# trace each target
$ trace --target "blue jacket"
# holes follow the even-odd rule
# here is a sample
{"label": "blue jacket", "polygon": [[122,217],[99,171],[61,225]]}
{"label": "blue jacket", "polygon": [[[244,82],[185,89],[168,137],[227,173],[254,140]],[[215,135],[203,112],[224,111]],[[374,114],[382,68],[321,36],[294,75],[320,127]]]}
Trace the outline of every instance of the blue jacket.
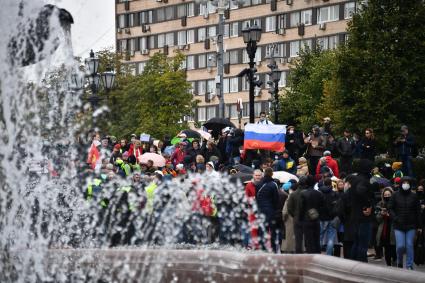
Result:
{"label": "blue jacket", "polygon": [[292,174],[296,174],[297,167],[293,159],[289,157],[290,158],[284,159],[280,159],[278,162],[276,167],[276,171],[284,171],[288,172]]}

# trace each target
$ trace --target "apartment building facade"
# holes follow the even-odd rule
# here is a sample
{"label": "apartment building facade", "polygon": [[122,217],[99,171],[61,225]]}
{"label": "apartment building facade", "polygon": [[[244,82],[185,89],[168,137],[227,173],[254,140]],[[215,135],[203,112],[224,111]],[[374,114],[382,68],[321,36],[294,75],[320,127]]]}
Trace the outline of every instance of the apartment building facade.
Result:
{"label": "apartment building facade", "polygon": [[[245,78],[236,77],[238,73],[246,67],[249,60],[242,37],[242,29],[255,23],[262,28],[263,33],[258,45],[255,62],[259,79],[263,81],[263,86],[255,90],[255,117],[262,111],[271,112],[270,95],[267,90],[268,56],[276,56],[279,68],[282,72],[279,87],[285,88],[291,60],[297,57],[300,50],[318,44],[324,49],[334,48],[345,41],[347,23],[356,9],[356,1],[329,0],[245,0],[242,5],[237,6],[232,1],[225,13],[224,50],[224,84],[225,117],[229,118],[237,125],[238,118],[237,101],[241,98],[243,107],[242,114],[243,122],[248,120],[249,112],[248,83]],[[116,34],[117,52],[124,53],[125,63],[132,64],[135,75],[142,73],[146,63],[155,52],[163,52],[171,57],[176,49],[187,55],[183,67],[187,72],[187,80],[191,83],[193,98],[201,101],[190,119],[201,123],[217,116],[219,99],[216,95],[217,53],[216,39],[218,28],[218,16],[216,8],[212,3],[202,4],[187,0],[116,0]]]}

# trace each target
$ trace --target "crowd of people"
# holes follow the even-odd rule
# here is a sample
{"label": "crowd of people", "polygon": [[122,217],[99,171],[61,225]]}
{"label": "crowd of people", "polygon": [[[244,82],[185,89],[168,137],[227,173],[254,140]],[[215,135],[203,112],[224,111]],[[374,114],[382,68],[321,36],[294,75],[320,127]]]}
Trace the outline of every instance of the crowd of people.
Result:
{"label": "crowd of people", "polygon": [[[102,188],[102,184],[120,176],[131,181],[132,186],[143,183],[144,207],[149,210],[155,210],[153,199],[156,190],[164,183],[175,178],[187,178],[191,173],[216,178],[226,175],[237,177],[249,177],[240,179],[241,190],[245,189],[244,201],[249,209],[246,216],[248,225],[241,233],[240,244],[249,249],[263,249],[279,253],[322,253],[367,262],[369,248],[374,247],[376,260],[384,258],[387,265],[413,269],[414,264],[424,264],[423,254],[425,215],[424,180],[415,180],[411,162],[414,146],[414,139],[407,126],[403,126],[399,136],[394,140],[398,162],[379,168],[374,163],[377,154],[373,129],[367,128],[363,138],[353,137],[347,128],[338,140],[332,131],[330,118],[325,118],[322,127],[315,125],[308,135],[296,130],[294,126],[287,126],[284,152],[273,152],[266,150],[243,150],[244,134],[242,130],[226,127],[210,138],[190,138],[182,131],[173,139],[166,137],[162,140],[150,139],[142,142],[135,134],[131,135],[129,142],[124,138],[120,140],[110,136],[102,136],[98,133],[93,134],[87,161],[87,173],[91,175],[85,197],[91,201]],[[214,197],[200,194],[198,208],[205,217],[211,220],[212,226],[221,225],[213,218],[226,216],[217,213]],[[147,152],[163,157],[163,163],[143,158]],[[284,181],[274,177],[277,171],[287,172],[289,177]],[[265,113],[261,113],[259,123],[268,125]],[[357,166],[353,166],[354,159],[358,159]]]}

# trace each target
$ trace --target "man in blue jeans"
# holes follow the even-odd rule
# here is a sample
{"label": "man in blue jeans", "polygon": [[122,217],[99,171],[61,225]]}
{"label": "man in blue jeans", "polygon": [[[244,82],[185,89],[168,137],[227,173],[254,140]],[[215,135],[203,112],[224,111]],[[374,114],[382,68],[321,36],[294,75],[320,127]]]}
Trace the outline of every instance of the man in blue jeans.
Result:
{"label": "man in blue jeans", "polygon": [[322,194],[324,199],[324,205],[320,212],[320,241],[322,248],[326,245],[326,255],[333,255],[333,251],[334,243],[337,241],[336,236],[336,231],[334,218],[336,217],[336,209],[335,209],[338,198],[337,194],[332,188],[332,179],[328,177],[323,180],[322,184],[319,188],[319,190]]}
{"label": "man in blue jeans", "polygon": [[394,229],[396,241],[397,263],[398,267],[403,268],[403,257],[406,252],[406,269],[413,269],[414,249],[413,243],[416,231],[420,232],[422,226],[421,209],[419,200],[416,194],[411,191],[412,179],[408,177],[403,177],[401,180],[401,189],[393,194],[391,198],[388,206]]}

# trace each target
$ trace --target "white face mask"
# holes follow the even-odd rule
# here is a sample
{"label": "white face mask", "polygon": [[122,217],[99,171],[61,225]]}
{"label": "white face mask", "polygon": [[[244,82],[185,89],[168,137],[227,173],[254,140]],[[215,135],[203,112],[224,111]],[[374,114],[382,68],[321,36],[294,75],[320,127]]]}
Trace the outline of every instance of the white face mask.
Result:
{"label": "white face mask", "polygon": [[410,184],[406,183],[403,183],[402,185],[402,189],[406,191],[410,189]]}

